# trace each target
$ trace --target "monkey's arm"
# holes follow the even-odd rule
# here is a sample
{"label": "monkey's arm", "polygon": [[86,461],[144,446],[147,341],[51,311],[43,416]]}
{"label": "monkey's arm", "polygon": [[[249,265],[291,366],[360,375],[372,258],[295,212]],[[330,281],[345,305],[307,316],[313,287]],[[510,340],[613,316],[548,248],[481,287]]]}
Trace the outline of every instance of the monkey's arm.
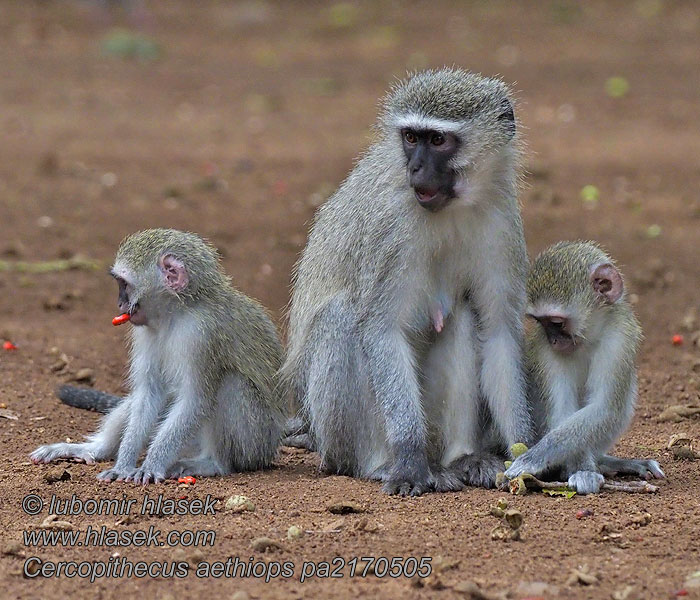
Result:
{"label": "monkey's arm", "polygon": [[136,469],[138,459],[156,423],[165,400],[165,396],[159,383],[145,368],[142,372],[136,373],[133,391],[122,404],[128,403],[130,410],[121,440],[114,467],[104,471],[98,475],[98,479],[105,481],[122,480],[130,480]]}
{"label": "monkey's arm", "polygon": [[[567,418],[543,437],[535,446],[516,459],[505,474],[511,478],[527,472],[536,476],[553,467],[564,467],[570,472],[595,469],[595,460],[613,444],[628,422],[634,393],[634,366],[625,358],[629,354],[626,349],[629,342],[623,335],[617,333],[610,336],[605,347],[598,350],[592,358],[585,388],[586,405]],[[554,397],[549,399],[550,405],[556,405],[561,399]],[[555,387],[550,386],[550,392],[557,392]]]}
{"label": "monkey's arm", "polygon": [[168,412],[167,417],[160,425],[149,447],[145,458],[142,464],[129,479],[138,484],[159,483],[165,480],[168,468],[177,461],[185,444],[198,429],[199,422],[205,411],[205,400],[208,396],[204,387],[194,375],[192,371],[184,378],[184,382]]}
{"label": "monkey's arm", "polygon": [[379,407],[384,418],[388,445],[392,456],[388,476],[384,484],[384,490],[390,494],[419,495],[429,490],[431,475],[426,453],[426,438],[425,421],[421,405],[419,384],[416,376],[412,349],[397,325],[387,325],[376,321],[366,323],[363,338],[363,347],[368,359],[371,380]]}

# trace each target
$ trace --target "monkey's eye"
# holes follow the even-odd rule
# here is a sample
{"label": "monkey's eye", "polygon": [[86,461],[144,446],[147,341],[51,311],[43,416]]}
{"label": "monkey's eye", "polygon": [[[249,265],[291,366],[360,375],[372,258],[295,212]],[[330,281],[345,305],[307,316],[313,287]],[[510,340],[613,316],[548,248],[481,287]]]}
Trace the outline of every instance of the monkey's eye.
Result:
{"label": "monkey's eye", "polygon": [[445,137],[441,134],[437,133],[432,135],[430,141],[432,145],[436,146],[440,146],[444,144],[445,142]]}
{"label": "monkey's eye", "polygon": [[412,144],[416,144],[418,140],[417,141],[417,137],[412,131],[408,130],[404,132],[404,138],[407,143]]}

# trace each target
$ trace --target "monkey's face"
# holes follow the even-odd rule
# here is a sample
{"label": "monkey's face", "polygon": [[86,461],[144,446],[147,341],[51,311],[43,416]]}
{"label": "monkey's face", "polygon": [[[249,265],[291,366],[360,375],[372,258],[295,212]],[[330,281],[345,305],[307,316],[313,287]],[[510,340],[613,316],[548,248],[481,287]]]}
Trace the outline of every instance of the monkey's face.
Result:
{"label": "monkey's face", "polygon": [[437,212],[444,208],[456,197],[455,190],[456,174],[450,163],[459,149],[459,141],[456,135],[431,129],[424,129],[402,128],[401,133],[403,149],[407,159],[407,176],[410,185],[413,189],[417,200],[422,207],[432,212]]}
{"label": "monkey's face", "polygon": [[551,348],[556,352],[566,355],[573,353],[579,345],[580,339],[573,331],[572,321],[568,318],[557,314],[545,315],[540,315],[528,314],[536,320],[541,327]]}
{"label": "monkey's face", "polygon": [[135,286],[128,274],[121,270],[118,272],[113,269],[111,273],[118,284],[118,308],[121,314],[130,314],[129,322],[137,326],[146,324],[147,322],[145,311],[136,297]]}

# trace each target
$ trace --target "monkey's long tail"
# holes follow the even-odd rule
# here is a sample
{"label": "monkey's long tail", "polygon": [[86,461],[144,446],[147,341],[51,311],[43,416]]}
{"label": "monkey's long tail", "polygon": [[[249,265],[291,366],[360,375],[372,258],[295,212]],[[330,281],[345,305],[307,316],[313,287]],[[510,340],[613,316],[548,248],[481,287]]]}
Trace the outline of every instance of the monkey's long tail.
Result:
{"label": "monkey's long tail", "polygon": [[64,385],[59,388],[56,392],[59,399],[63,402],[71,406],[82,409],[93,410],[100,413],[106,413],[119,404],[123,398],[103,392],[86,388]]}

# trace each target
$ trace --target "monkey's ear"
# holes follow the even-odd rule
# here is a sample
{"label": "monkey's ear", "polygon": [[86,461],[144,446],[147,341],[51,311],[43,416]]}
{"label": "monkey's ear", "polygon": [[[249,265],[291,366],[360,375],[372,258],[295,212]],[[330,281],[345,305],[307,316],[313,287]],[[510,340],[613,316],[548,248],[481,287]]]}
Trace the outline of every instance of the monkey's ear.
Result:
{"label": "monkey's ear", "polygon": [[596,267],[591,273],[590,280],[594,290],[607,304],[613,304],[621,298],[624,290],[624,285],[622,277],[617,269],[612,264],[606,263]]}
{"label": "monkey's ear", "polygon": [[180,292],[186,288],[189,282],[189,277],[184,263],[173,255],[168,253],[163,255],[159,258],[158,265],[160,270],[163,275],[165,286],[175,292]]}

